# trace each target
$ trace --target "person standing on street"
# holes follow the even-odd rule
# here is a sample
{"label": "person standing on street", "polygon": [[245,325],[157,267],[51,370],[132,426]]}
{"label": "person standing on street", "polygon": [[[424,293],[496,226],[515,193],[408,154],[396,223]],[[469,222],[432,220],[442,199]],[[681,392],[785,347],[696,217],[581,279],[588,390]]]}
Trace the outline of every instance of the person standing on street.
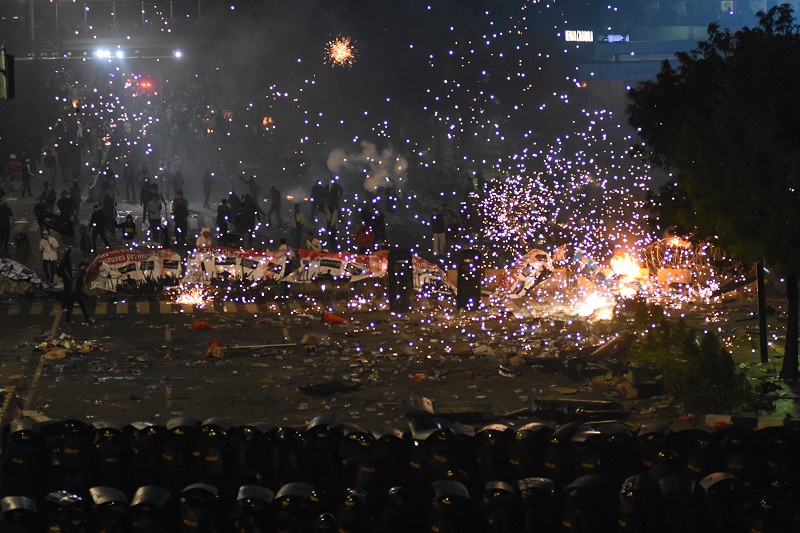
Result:
{"label": "person standing on street", "polygon": [[128,202],[135,201],[136,185],[136,178],[135,171],[132,164],[130,162],[126,161],[123,171],[123,182],[125,190],[126,200]]}
{"label": "person standing on street", "polygon": [[52,283],[54,282],[55,268],[58,258],[57,251],[59,244],[57,240],[49,234],[49,230],[45,228],[41,234],[41,239],[39,245],[39,250],[42,254],[42,268],[45,281]]}
{"label": "person standing on street", "polygon": [[73,202],[68,191],[64,190],[61,194],[61,198],[57,201],[57,206],[59,210],[59,215],[62,220],[70,225],[73,223],[73,218],[75,210]]}
{"label": "person standing on street", "polygon": [[22,190],[21,197],[32,197],[31,185],[32,173],[30,165],[30,159],[26,159],[22,165],[21,170]]}
{"label": "person standing on street", "polygon": [[248,244],[252,246],[255,235],[257,220],[260,220],[259,208],[256,203],[252,198],[249,193],[246,193],[241,205],[243,218],[248,237]]}
{"label": "person standing on street", "polygon": [[[255,205],[260,216],[265,213],[261,207],[259,201],[259,197],[261,189],[260,185],[257,183],[255,175],[251,176],[249,180],[246,179],[241,175],[237,177],[246,185],[247,185],[250,196]],[[232,204],[232,210],[234,207]]]}
{"label": "person standing on street", "polygon": [[317,181],[312,187],[311,192],[311,221],[317,221],[316,217],[319,212],[324,212],[327,199],[327,192],[325,187],[321,181]]}
{"label": "person standing on street", "polygon": [[149,226],[150,237],[153,242],[159,242],[159,233],[162,221],[161,216],[162,205],[156,189],[155,194],[151,193],[149,199],[146,204],[146,213]]}
{"label": "person standing on street", "polygon": [[33,212],[37,222],[40,231],[44,230],[44,220],[46,213],[46,208],[44,198],[40,196],[37,200],[33,208]]}
{"label": "person standing on street", "polygon": [[175,241],[176,245],[187,245],[186,236],[188,229],[188,223],[189,211],[188,202],[184,197],[182,191],[178,190],[172,202],[172,211],[175,223]]}
{"label": "person standing on street", "polygon": [[431,228],[433,235],[433,254],[436,256],[444,256],[446,249],[446,229],[444,220],[439,209],[434,209],[431,219]]}
{"label": "person standing on street", "polygon": [[97,245],[96,243],[98,235],[108,249],[110,245],[106,235],[106,230],[108,225],[108,221],[104,212],[100,207],[100,204],[96,203],[92,214],[90,218],[90,225],[92,229],[91,236],[92,247],[91,252],[95,253],[97,249]]}
{"label": "person standing on street", "polygon": [[283,228],[281,213],[282,202],[281,195],[279,191],[276,186],[270,186],[270,201],[271,203],[270,208],[267,214],[268,222],[269,225],[272,226],[272,214],[274,213],[277,215],[278,227]]}
{"label": "person standing on street", "polygon": [[306,245],[306,249],[316,252],[322,252],[322,246],[320,242],[316,237],[313,232],[308,232],[307,235]]}
{"label": "person standing on street", "polygon": [[229,221],[231,217],[231,210],[229,205],[227,199],[223,198],[217,208],[216,224],[218,233],[218,237],[221,237],[228,233],[229,225]]}
{"label": "person standing on street", "polygon": [[211,209],[209,202],[212,189],[215,182],[214,177],[214,173],[206,171],[203,177],[202,183],[203,187],[204,195],[204,202],[203,206],[208,209]]}
{"label": "person standing on street", "polygon": [[46,149],[42,159],[42,162],[45,174],[49,182],[53,182],[56,176],[57,166],[57,161],[55,157],[50,149]]}
{"label": "person standing on street", "polygon": [[117,220],[116,213],[116,207],[115,192],[110,190],[109,190],[104,193],[102,205],[102,209],[106,219],[108,230],[111,232],[112,236],[116,236],[116,224]]}
{"label": "person standing on street", "polygon": [[59,266],[59,272],[64,275],[63,279],[64,289],[62,296],[62,311],[65,312],[64,322],[70,325],[73,307],[76,301],[78,303],[84,318],[84,323],[93,325],[94,321],[89,315],[86,302],[86,296],[84,290],[86,272],[88,267],[88,260],[83,260],[79,265],[77,270],[73,275],[71,265],[71,248],[68,248],[63,257]]}
{"label": "person standing on street", "polygon": [[10,188],[13,191],[15,187],[16,178],[20,177],[23,170],[20,162],[17,158],[15,154],[11,154],[8,162],[6,168],[6,173]]}
{"label": "person standing on street", "polygon": [[332,205],[337,212],[340,211],[340,200],[344,193],[343,189],[339,183],[331,176],[328,188],[328,198],[327,200],[328,204]]}
{"label": "person standing on street", "polygon": [[328,208],[326,214],[326,231],[328,238],[328,246],[329,250],[334,251],[338,249],[337,241],[338,229],[338,210],[336,210],[332,204],[328,204]]}
{"label": "person standing on street", "polygon": [[82,193],[81,188],[77,180],[72,180],[72,186],[69,192],[69,195],[74,205],[74,212],[73,219],[76,223],[79,221],[80,204],[82,200],[81,195]]}
{"label": "person standing on street", "polygon": [[46,213],[53,213],[56,203],[57,199],[57,195],[54,189],[50,186],[48,182],[43,182],[43,191],[41,195],[44,199]]}
{"label": "person standing on street", "polygon": [[[176,170],[172,176],[170,181],[172,185],[172,190],[174,194],[176,194],[183,191],[185,186],[185,180],[180,170]],[[178,164],[177,162],[174,164]]]}
{"label": "person standing on street", "polygon": [[143,210],[143,220],[147,220],[147,205],[150,200],[152,196],[152,192],[151,185],[148,178],[146,176],[142,182],[140,193],[140,204]]}
{"label": "person standing on street", "polygon": [[300,210],[300,206],[297,202],[294,207],[294,228],[296,240],[296,248],[300,248],[300,246],[304,228],[304,216]]}

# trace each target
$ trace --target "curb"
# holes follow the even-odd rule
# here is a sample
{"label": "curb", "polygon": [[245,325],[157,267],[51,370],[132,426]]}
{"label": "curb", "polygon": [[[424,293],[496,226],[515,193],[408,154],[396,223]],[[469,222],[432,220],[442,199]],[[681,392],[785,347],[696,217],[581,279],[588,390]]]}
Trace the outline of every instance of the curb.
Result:
{"label": "curb", "polygon": [[711,414],[704,417],[705,424],[710,428],[719,423],[725,423],[734,426],[754,430],[758,430],[770,427],[784,427],[796,429],[800,429],[800,420],[788,418],[773,418],[746,416],[716,415]]}

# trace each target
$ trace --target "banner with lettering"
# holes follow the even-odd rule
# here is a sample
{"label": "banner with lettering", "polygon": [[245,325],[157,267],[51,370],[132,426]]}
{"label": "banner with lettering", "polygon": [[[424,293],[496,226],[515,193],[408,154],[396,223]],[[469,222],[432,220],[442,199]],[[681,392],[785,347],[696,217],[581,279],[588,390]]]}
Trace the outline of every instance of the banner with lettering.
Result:
{"label": "banner with lettering", "polygon": [[198,248],[186,258],[186,271],[183,279],[183,283],[208,283],[219,279],[242,281],[279,280],[286,276],[287,251],[255,250],[244,250],[239,248],[216,246]]}
{"label": "banner with lettering", "polygon": [[[381,278],[387,275],[388,269],[388,251],[383,250],[368,254],[364,254],[321,252],[299,249],[298,253],[300,260],[300,267],[286,277],[284,281],[295,283],[309,283],[324,280],[335,280],[356,281],[369,277]],[[451,294],[455,294],[455,288],[448,280],[443,270],[437,265],[414,255],[412,263],[414,272],[414,287],[417,292],[432,290]]]}
{"label": "banner with lettering", "polygon": [[97,256],[87,269],[86,284],[88,288],[116,291],[119,284],[134,284],[161,280],[166,277],[178,280],[181,274],[181,256],[169,249],[154,249],[152,250],[116,250],[105,252]]}

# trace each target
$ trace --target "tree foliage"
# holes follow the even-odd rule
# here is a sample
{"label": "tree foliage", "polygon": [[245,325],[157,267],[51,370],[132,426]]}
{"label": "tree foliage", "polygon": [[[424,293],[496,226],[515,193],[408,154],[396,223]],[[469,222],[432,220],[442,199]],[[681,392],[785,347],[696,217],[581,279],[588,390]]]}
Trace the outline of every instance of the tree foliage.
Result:
{"label": "tree foliage", "polygon": [[787,358],[782,375],[787,378],[797,377],[797,316],[792,309],[797,276],[800,271],[800,74],[800,33],[790,6],[785,4],[758,14],[759,25],[730,34],[712,23],[708,30],[708,39],[691,52],[676,54],[676,66],[665,60],[656,79],[642,82],[630,92],[629,122],[638,129],[653,162],[674,171],[679,189],[689,201],[690,207],[675,210],[702,236],[716,238],[719,245],[738,258],[753,262],[763,259],[787,278],[790,304],[787,333]]}
{"label": "tree foliage", "polygon": [[673,324],[663,319],[659,325],[633,345],[630,354],[630,359],[637,363],[654,366],[661,369],[666,391],[673,395],[686,409],[693,410],[701,409],[707,412],[750,412],[769,407],[769,403],[761,398],[749,383],[744,373],[737,370],[733,360],[714,333],[705,333],[699,336],[683,322]]}

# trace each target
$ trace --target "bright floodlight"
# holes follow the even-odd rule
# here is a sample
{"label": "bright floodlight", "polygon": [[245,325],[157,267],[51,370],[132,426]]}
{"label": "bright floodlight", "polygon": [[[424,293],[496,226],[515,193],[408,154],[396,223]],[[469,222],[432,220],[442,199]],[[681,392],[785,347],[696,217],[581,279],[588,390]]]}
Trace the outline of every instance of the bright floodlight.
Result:
{"label": "bright floodlight", "polygon": [[181,50],[176,50],[174,53],[174,57],[177,58],[181,58],[183,54]]}
{"label": "bright floodlight", "polygon": [[112,53],[108,50],[106,50],[100,49],[95,52],[96,57],[101,58],[110,58]]}
{"label": "bright floodlight", "polygon": [[124,57],[124,52],[121,50],[117,50],[116,53],[116,57],[121,59],[122,58]]}

